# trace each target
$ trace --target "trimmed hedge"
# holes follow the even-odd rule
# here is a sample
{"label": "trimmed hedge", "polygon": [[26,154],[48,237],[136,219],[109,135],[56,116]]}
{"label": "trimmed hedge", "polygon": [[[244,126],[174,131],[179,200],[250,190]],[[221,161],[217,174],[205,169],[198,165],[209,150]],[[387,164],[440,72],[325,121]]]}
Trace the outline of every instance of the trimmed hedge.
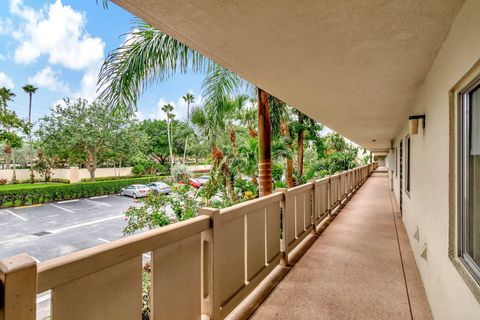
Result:
{"label": "trimmed hedge", "polygon": [[52,201],[66,200],[85,197],[118,193],[120,189],[131,184],[144,184],[149,182],[158,181],[160,177],[152,176],[150,177],[145,177],[105,181],[87,182],[83,182],[72,184],[45,186],[14,190],[0,190],[0,206],[2,207],[23,205],[41,203]]}

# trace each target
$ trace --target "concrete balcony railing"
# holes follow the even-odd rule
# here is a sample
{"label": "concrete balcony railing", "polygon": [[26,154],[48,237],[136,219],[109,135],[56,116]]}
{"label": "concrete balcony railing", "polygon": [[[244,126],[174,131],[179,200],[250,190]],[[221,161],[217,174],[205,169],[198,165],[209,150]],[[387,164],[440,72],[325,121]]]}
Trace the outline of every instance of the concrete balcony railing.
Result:
{"label": "concrete balcony railing", "polygon": [[377,164],[370,164],[290,189],[281,189],[270,195],[224,209],[202,209],[198,217],[91,248],[37,264],[30,256],[24,254],[0,261],[0,320],[33,320],[36,316],[36,294],[51,290],[51,319],[105,319],[128,320],[141,318],[142,296],[142,255],[151,253],[152,282],[151,287],[151,305],[152,319],[224,319],[269,275],[280,265],[288,265],[291,253],[309,234],[317,232],[317,227],[359,188],[375,168]]}

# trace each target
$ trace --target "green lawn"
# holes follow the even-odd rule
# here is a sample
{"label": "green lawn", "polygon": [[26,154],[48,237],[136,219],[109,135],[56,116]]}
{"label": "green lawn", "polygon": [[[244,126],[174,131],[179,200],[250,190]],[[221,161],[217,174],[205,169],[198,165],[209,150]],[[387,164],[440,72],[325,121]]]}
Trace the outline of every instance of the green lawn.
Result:
{"label": "green lawn", "polygon": [[38,183],[32,184],[28,183],[26,184],[12,184],[0,185],[0,191],[6,191],[24,189],[39,188],[53,186],[65,185],[67,184],[57,183]]}

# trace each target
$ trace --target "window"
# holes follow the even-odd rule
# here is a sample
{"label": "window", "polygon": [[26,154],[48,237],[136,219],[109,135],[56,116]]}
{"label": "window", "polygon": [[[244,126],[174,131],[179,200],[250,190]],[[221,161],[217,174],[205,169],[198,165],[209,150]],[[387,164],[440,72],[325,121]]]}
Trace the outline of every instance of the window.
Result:
{"label": "window", "polygon": [[458,149],[459,155],[458,159],[459,163],[458,167],[459,171],[458,201],[459,205],[458,212],[458,233],[459,237],[458,254],[460,258],[467,268],[480,284],[480,78],[460,93],[459,106],[459,122]]}
{"label": "window", "polygon": [[408,136],[405,138],[406,142],[406,164],[405,171],[406,169],[405,180],[405,190],[408,192],[410,192],[411,179],[410,180],[411,162],[411,145],[410,136]]}
{"label": "window", "polygon": [[397,157],[398,151],[397,153],[397,148],[396,146],[394,151],[395,161],[395,177],[399,176],[398,175],[398,162]]}

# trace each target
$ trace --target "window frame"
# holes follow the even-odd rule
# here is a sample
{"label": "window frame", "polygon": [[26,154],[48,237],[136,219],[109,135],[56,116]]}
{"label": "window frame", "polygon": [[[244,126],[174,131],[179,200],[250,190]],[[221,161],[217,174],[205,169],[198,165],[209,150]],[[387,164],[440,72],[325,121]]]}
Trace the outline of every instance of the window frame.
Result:
{"label": "window frame", "polygon": [[458,206],[457,211],[457,256],[468,271],[478,284],[480,284],[480,264],[473,259],[468,252],[469,248],[469,234],[468,230],[469,224],[469,205],[470,189],[469,185],[470,165],[469,161],[470,141],[470,132],[471,102],[470,95],[475,91],[480,89],[480,76],[478,76],[458,93],[457,124],[457,139],[458,143],[457,156],[457,202]]}
{"label": "window frame", "polygon": [[405,137],[405,187],[405,192],[409,195],[411,191],[411,143],[410,134]]}

